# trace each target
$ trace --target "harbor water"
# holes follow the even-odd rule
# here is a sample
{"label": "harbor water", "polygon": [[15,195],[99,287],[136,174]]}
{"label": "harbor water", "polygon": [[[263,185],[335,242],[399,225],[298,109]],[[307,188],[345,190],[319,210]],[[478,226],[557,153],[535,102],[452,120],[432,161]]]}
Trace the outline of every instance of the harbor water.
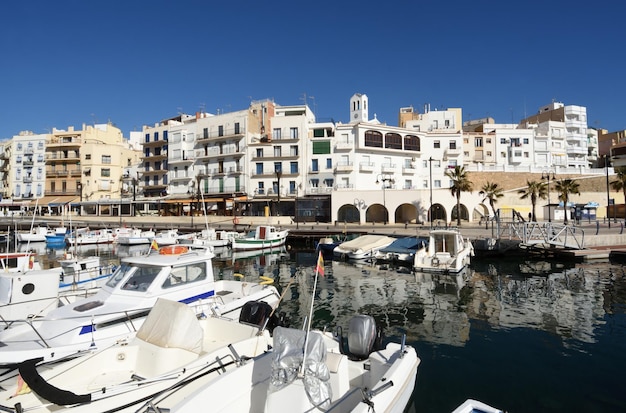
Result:
{"label": "harbor water", "polygon": [[[626,278],[623,265],[617,262],[573,263],[512,257],[483,259],[475,259],[467,271],[458,275],[433,275],[411,272],[405,268],[386,265],[357,264],[335,261],[329,255],[325,260],[325,275],[317,279],[313,309],[313,327],[330,329],[338,325],[346,328],[350,317],[359,313],[373,315],[383,329],[387,340],[397,340],[406,333],[407,343],[416,348],[421,359],[414,396],[406,412],[449,412],[468,398],[477,399],[508,412],[595,412],[626,411],[626,396],[621,379],[626,362]],[[278,311],[284,313],[293,327],[300,327],[309,313],[315,282],[314,270],[318,255],[313,250],[291,251],[282,250],[268,255],[234,255],[229,251],[218,251],[214,263],[215,277],[257,281],[261,275],[272,277],[284,297]],[[149,246],[131,247],[106,245],[78,250],[81,255],[100,255],[105,260],[115,261],[124,256],[147,253]],[[28,247],[37,251],[45,265],[51,265],[65,253],[34,244]]]}

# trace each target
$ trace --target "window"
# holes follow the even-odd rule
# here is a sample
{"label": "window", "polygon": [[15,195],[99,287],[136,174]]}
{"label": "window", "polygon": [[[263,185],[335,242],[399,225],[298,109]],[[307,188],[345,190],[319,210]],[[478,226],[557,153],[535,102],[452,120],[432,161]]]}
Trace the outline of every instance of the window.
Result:
{"label": "window", "polygon": [[208,128],[203,128],[203,138],[206,139],[209,137]]}
{"label": "window", "polygon": [[321,141],[319,142],[313,142],[313,154],[330,154],[331,152],[331,142],[329,141]]}
{"label": "window", "polygon": [[324,186],[329,188],[333,187],[334,183],[334,180],[329,178],[325,179],[324,180]]}
{"label": "window", "polygon": [[311,170],[314,172],[318,172],[319,170],[319,168],[318,159],[312,159],[312,165]]}
{"label": "window", "polygon": [[298,150],[298,146],[297,145],[294,145],[290,146],[290,156],[298,156],[299,152]]}
{"label": "window", "polygon": [[256,151],[256,157],[258,158],[262,158],[263,156],[263,148],[257,148]]}
{"label": "window", "polygon": [[218,136],[220,137],[224,136],[224,127],[223,125],[219,125],[218,128]]}
{"label": "window", "polygon": [[486,142],[487,144],[491,144],[492,142],[491,138],[486,138]]}
{"label": "window", "polygon": [[23,147],[22,143],[18,143],[17,145],[17,149],[15,150],[19,151],[22,151],[22,147]]}
{"label": "window", "polygon": [[523,138],[523,144],[529,144],[529,139],[527,138]]}
{"label": "window", "polygon": [[428,188],[428,180],[423,180],[423,188]]}
{"label": "window", "polygon": [[379,147],[382,148],[383,146],[383,137],[381,132],[369,130],[365,132],[365,146],[375,147]]}
{"label": "window", "polygon": [[290,173],[293,174],[297,174],[298,172],[298,162],[290,162]]}
{"label": "window", "polygon": [[474,146],[477,147],[482,147],[483,145],[483,138],[481,137],[476,137],[475,140]]}
{"label": "window", "polygon": [[449,142],[449,149],[454,150],[457,148],[457,144],[455,140]]}
{"label": "window", "polygon": [[282,150],[281,146],[275,146],[273,147],[274,157],[281,157],[282,151]]}
{"label": "window", "polygon": [[402,149],[402,138],[399,134],[395,133],[387,133],[385,136],[385,148],[392,149]]}
{"label": "window", "polygon": [[85,157],[86,160],[91,160],[91,154],[86,154]]}
{"label": "window", "polygon": [[234,134],[240,134],[240,124],[241,123],[238,122],[234,123]]}
{"label": "window", "polygon": [[154,137],[154,141],[158,141],[159,137],[159,133],[157,130],[156,133],[155,131],[153,135]]}
{"label": "window", "polygon": [[259,195],[264,195],[265,193],[264,187],[264,183],[259,181],[257,190]]}
{"label": "window", "polygon": [[403,189],[412,189],[412,180],[405,180],[404,183]]}
{"label": "window", "polygon": [[101,171],[101,177],[110,177],[111,175],[111,170],[108,168],[102,168]]}
{"label": "window", "polygon": [[290,139],[298,139],[298,129],[297,127],[294,127],[290,128]]}
{"label": "window", "polygon": [[327,158],[326,161],[326,169],[332,169],[332,158]]}
{"label": "window", "polygon": [[282,172],[282,162],[274,162],[274,172]]}
{"label": "window", "polygon": [[173,267],[168,277],[164,282],[162,286],[165,289],[180,286],[191,283],[201,281],[206,279],[206,263],[196,263],[181,267]]}
{"label": "window", "polygon": [[441,180],[437,179],[435,179],[434,182],[433,186],[436,188],[441,188]]}
{"label": "window", "polygon": [[279,128],[274,128],[273,131],[272,138],[275,140],[280,140],[281,138],[281,129]]}
{"label": "window", "polygon": [[[147,290],[161,270],[161,267],[135,267],[137,268],[134,273],[130,276],[126,282],[121,288],[122,290],[133,291],[139,291],[143,292]],[[114,281],[113,284],[117,284]],[[110,282],[114,280],[108,281]]]}
{"label": "window", "polygon": [[501,152],[501,156],[502,158],[506,158],[506,152],[502,151],[504,152]]}
{"label": "window", "polygon": [[263,174],[263,163],[256,163],[256,174],[258,175]]}
{"label": "window", "polygon": [[420,141],[418,137],[413,135],[408,135],[404,137],[404,149],[410,151],[420,151]]}
{"label": "window", "polygon": [[111,164],[111,156],[109,155],[102,155],[101,160],[102,164]]}
{"label": "window", "polygon": [[439,148],[441,147],[440,142],[439,140],[435,140],[433,144],[434,149],[435,148]]}
{"label": "window", "polygon": [[319,187],[319,179],[312,179],[310,180],[311,184],[311,187],[315,188]]}
{"label": "window", "polygon": [[450,120],[445,120],[444,123],[446,128],[448,128],[450,125]]}
{"label": "window", "polygon": [[325,130],[323,129],[314,129],[313,133],[313,137],[316,138],[321,138],[325,137]]}
{"label": "window", "polygon": [[166,142],[168,139],[168,132],[167,130],[163,132],[163,138]]}
{"label": "window", "polygon": [[500,138],[500,144],[507,144],[506,139],[507,138]]}

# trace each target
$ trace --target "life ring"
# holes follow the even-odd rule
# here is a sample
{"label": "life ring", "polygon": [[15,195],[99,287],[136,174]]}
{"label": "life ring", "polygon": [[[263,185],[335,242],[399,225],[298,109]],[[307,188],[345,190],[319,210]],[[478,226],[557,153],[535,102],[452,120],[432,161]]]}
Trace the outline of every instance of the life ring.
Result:
{"label": "life ring", "polygon": [[236,215],[233,219],[233,223],[236,225],[239,224],[239,219]]}
{"label": "life ring", "polygon": [[164,246],[159,249],[159,254],[166,255],[175,255],[182,254],[188,252],[189,248],[185,246],[181,245],[172,245],[168,246]]}

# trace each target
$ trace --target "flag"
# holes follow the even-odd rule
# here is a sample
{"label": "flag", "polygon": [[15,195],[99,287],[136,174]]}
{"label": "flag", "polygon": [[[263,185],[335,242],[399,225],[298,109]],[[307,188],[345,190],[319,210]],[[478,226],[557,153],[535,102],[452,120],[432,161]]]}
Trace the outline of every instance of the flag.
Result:
{"label": "flag", "polygon": [[151,249],[154,250],[158,251],[159,249],[158,244],[154,238],[151,243]]}
{"label": "flag", "polygon": [[322,276],[324,276],[324,262],[321,250],[319,253],[316,269],[315,268],[316,272]]}

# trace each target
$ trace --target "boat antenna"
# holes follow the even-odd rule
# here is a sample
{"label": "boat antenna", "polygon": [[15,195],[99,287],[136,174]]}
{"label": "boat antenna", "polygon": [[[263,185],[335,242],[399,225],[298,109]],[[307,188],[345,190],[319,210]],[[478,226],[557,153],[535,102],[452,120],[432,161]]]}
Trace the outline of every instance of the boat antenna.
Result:
{"label": "boat antenna", "polygon": [[315,268],[315,274],[314,283],[309,314],[308,319],[308,323],[306,323],[306,331],[304,347],[303,351],[304,355],[300,373],[305,374],[304,368],[306,360],[307,350],[311,327],[313,316],[313,307],[315,298],[316,288],[318,280],[318,275],[320,274],[324,277],[324,264],[322,252],[320,249],[318,256],[317,264]]}

